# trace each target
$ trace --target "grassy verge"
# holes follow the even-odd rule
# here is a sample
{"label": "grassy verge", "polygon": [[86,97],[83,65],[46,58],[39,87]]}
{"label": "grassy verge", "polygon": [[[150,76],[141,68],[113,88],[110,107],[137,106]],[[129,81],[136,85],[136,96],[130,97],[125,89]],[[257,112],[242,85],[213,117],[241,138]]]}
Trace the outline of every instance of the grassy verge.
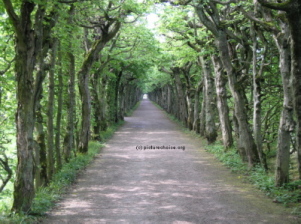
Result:
{"label": "grassy verge", "polygon": [[206,145],[206,150],[211,153],[233,172],[237,173],[242,179],[247,181],[253,184],[259,189],[264,192],[267,196],[273,199],[273,202],[282,204],[285,206],[293,208],[293,214],[301,216],[301,208],[300,204],[301,200],[301,180],[296,180],[289,183],[281,187],[276,187],[274,179],[274,173],[268,172],[264,170],[261,166],[254,167],[252,170],[248,169],[247,164],[241,161],[241,160],[235,149],[230,149],[225,152],[225,151],[222,145],[218,143],[210,145]]}
{"label": "grassy verge", "polygon": [[139,107],[141,102],[139,101],[133,108],[125,113],[125,116],[130,117],[128,116],[132,116],[133,112]]}

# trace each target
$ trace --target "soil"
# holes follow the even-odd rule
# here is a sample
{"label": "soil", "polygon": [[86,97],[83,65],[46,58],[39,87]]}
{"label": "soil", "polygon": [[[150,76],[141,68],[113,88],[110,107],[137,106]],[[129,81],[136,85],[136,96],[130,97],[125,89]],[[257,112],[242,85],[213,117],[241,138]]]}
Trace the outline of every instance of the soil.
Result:
{"label": "soil", "polygon": [[[300,223],[298,219],[289,214],[289,210],[278,204],[274,203],[262,193],[249,184],[242,182],[238,175],[232,173],[218,162],[212,155],[205,151],[200,140],[184,132],[179,125],[169,119],[166,114],[155,106],[148,100],[143,100],[138,108],[131,117],[127,117],[124,124],[107,143],[103,150],[86,170],[79,177],[76,183],[65,197],[56,206],[53,210],[49,212],[43,222],[47,224],[93,224],[108,223],[117,224],[121,223],[140,224],[181,224],[199,223],[204,224],[240,224],[269,223],[273,224]],[[157,149],[151,149],[158,146],[163,148]]]}

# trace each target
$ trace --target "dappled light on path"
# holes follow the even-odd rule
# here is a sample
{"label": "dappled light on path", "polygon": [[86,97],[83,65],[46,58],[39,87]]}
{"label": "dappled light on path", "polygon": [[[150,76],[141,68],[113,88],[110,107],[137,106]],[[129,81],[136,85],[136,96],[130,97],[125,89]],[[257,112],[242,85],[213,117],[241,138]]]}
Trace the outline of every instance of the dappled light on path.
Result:
{"label": "dappled light on path", "polygon": [[[125,125],[116,132],[114,136],[107,144],[102,153],[93,163],[79,178],[75,186],[50,214],[44,223],[84,223],[89,224],[110,223],[114,224],[123,223],[155,223],[187,224],[194,223],[210,224],[223,223],[235,224],[260,223],[295,223],[284,211],[282,207],[276,205],[264,197],[261,193],[238,181],[236,176],[231,174],[207,153],[203,149],[200,141],[182,132],[176,124],[168,120],[166,115],[147,100],[143,100],[141,105],[132,117],[126,119]],[[149,145],[160,146],[185,146],[185,150],[175,149],[146,149]],[[143,147],[137,150],[137,145]]]}

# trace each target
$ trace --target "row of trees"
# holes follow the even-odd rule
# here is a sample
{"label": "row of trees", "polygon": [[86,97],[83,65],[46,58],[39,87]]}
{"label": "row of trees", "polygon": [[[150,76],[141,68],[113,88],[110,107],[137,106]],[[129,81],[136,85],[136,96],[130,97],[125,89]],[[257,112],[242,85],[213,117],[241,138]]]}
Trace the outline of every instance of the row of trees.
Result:
{"label": "row of trees", "polygon": [[260,0],[238,1],[234,0],[224,1],[214,0],[164,1],[160,2],[169,2],[161,14],[162,25],[161,29],[165,43],[166,59],[158,69],[169,75],[164,82],[154,82],[150,90],[149,97],[178,118],[190,129],[195,131],[206,137],[209,143],[216,142],[219,129],[225,150],[235,145],[242,160],[247,162],[250,168],[260,164],[267,169],[267,155],[273,147],[277,149],[276,168],[276,185],[281,186],[290,181],[290,157],[297,154],[298,158],[299,176],[301,177],[301,122],[300,118],[301,108],[301,80],[300,57],[301,3],[296,0],[286,1],[282,3]]}
{"label": "row of trees", "polygon": [[[89,139],[102,140],[101,133],[107,129],[109,125],[122,121],[127,112],[140,100],[142,93],[142,81],[144,71],[151,65],[147,59],[155,49],[153,34],[146,29],[142,22],[134,23],[147,10],[148,4],[138,4],[134,1],[126,1],[110,0],[106,1],[56,0],[41,1],[37,0],[22,0],[18,1],[2,0],[1,9],[1,53],[0,122],[8,124],[1,127],[1,158],[1,165],[7,174],[0,170],[3,188],[12,174],[5,145],[9,131],[16,134],[17,166],[15,171],[13,213],[30,212],[35,190],[48,184],[54,174],[77,153],[87,153]],[[13,129],[14,116],[16,125]]]}

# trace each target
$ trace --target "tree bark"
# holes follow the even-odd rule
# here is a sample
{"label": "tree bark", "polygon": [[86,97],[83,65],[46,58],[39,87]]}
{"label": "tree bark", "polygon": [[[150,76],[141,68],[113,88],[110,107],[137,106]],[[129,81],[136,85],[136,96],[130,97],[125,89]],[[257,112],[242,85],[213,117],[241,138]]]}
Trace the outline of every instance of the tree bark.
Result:
{"label": "tree bark", "polygon": [[212,61],[214,66],[215,76],[216,74],[215,80],[217,99],[217,106],[219,114],[220,123],[222,135],[223,143],[223,144],[226,150],[227,149],[233,146],[233,138],[231,125],[229,115],[229,109],[227,99],[227,91],[226,86],[227,80],[226,75],[223,71],[223,69],[222,64],[219,57],[217,56],[212,56]]}
{"label": "tree bark", "polygon": [[[69,49],[67,53],[68,67],[68,74],[69,78],[68,80],[67,97],[66,101],[67,113],[67,123],[66,132],[64,136],[63,145],[63,157],[64,161],[68,163],[71,157],[71,152],[75,147],[75,117],[76,119],[75,112],[76,99],[75,86],[75,79],[76,75],[75,68],[75,57],[73,51],[73,44],[71,40],[68,45]],[[68,12],[68,23],[72,23],[73,21],[75,6],[72,4]],[[68,35],[70,39],[73,37],[73,31],[68,29]],[[58,104],[62,106],[63,102],[59,94],[60,99],[58,99]],[[59,74],[59,83],[62,78],[62,70]],[[57,116],[57,118],[61,117],[60,109]],[[61,85],[59,91],[64,92]],[[58,123],[59,120],[57,120],[57,126],[60,127],[60,122]]]}
{"label": "tree bark", "polygon": [[182,83],[180,77],[180,68],[176,67],[174,67],[170,70],[172,70],[172,75],[174,79],[178,96],[179,106],[179,113],[180,121],[183,122],[186,127],[187,127],[187,124],[188,112],[186,98],[183,88]]}
{"label": "tree bark", "polygon": [[[76,99],[75,86],[75,79],[76,75],[75,68],[75,57],[73,51],[73,46],[71,41],[70,40],[69,47],[69,51],[67,54],[69,70],[68,90],[67,105],[67,124],[66,133],[64,137],[64,145],[63,143],[64,152],[63,154],[65,162],[69,162],[71,155],[71,151],[74,149],[75,145],[75,108],[76,102],[75,97]],[[69,17],[68,19],[70,23],[73,20],[74,6],[71,6],[71,7],[69,11]],[[72,38],[72,32],[70,29],[69,37]]]}
{"label": "tree bark", "polygon": [[[62,72],[62,66],[59,66],[60,68],[57,75],[58,76],[58,80],[57,99],[57,111],[56,116],[55,135],[55,142],[56,162],[56,171],[59,171],[62,167],[61,142],[60,144],[61,134],[61,123],[62,119],[63,99],[63,92],[64,86]],[[59,64],[62,60],[62,55],[59,48],[58,57]],[[58,48],[60,45],[59,40],[58,42]]]}
{"label": "tree bark", "polygon": [[57,48],[57,40],[53,40],[54,42],[52,46],[51,58],[50,63],[50,70],[48,73],[49,84],[48,89],[48,95],[47,116],[47,152],[48,158],[47,156],[48,165],[47,163],[48,171],[48,177],[50,181],[55,171],[55,165],[54,167],[55,162],[54,157],[54,94],[54,86],[55,84],[54,79],[55,67]]}
{"label": "tree bark", "polygon": [[258,49],[258,39],[257,41],[258,36],[256,32],[255,26],[254,23],[251,29],[251,33],[253,42],[253,63],[252,61],[253,69],[253,127],[254,139],[257,149],[260,161],[262,165],[266,170],[268,169],[265,155],[263,151],[262,142],[262,134],[261,130],[262,126],[262,121],[261,117],[262,111],[262,106],[261,94],[262,96],[261,87],[261,83],[263,79],[265,56],[267,49],[266,43],[262,40],[263,44],[264,44],[261,61],[260,67],[261,68],[257,69],[258,61],[257,53]]}
{"label": "tree bark", "polygon": [[200,82],[199,82],[195,91],[194,104],[194,117],[193,130],[197,133],[199,134],[200,132],[200,115],[199,117],[200,109],[200,94],[203,89],[203,81],[202,81]]}
{"label": "tree bark", "polygon": [[46,186],[48,184],[47,165],[47,156],[46,149],[45,134],[43,126],[43,119],[40,102],[39,104],[38,102],[36,113],[36,121],[35,125],[36,133],[35,160],[37,161],[35,165],[36,167],[35,177],[36,183],[35,182],[36,189],[37,189],[42,186]]}
{"label": "tree bark", "polygon": [[280,57],[279,67],[281,73],[283,89],[283,106],[281,114],[278,135],[278,147],[276,161],[275,186],[281,186],[284,184],[289,182],[290,151],[291,143],[291,134],[295,129],[295,123],[293,119],[293,96],[291,68],[291,58],[290,39],[290,35],[289,28],[284,21],[280,21],[281,33],[274,34],[274,38],[278,48]]}
{"label": "tree bark", "polygon": [[292,67],[291,68],[293,84],[294,107],[296,116],[297,128],[296,133],[296,137],[298,157],[298,163],[299,177],[301,180],[301,2],[297,0],[292,0],[291,3],[290,9],[287,13],[287,15],[291,29],[291,47],[292,59],[291,63]]}
{"label": "tree bark", "polygon": [[208,59],[206,59],[202,56],[199,56],[199,62],[202,68],[204,79],[204,86],[205,92],[204,90],[205,96],[205,123],[205,136],[209,145],[215,142],[217,137],[217,133],[215,123],[215,113],[214,109],[215,105],[214,98],[214,90],[213,79],[211,76],[211,71]]}
{"label": "tree bark", "polygon": [[201,109],[201,111],[199,115],[200,122],[200,126],[199,128],[200,132],[200,136],[205,136],[206,126],[206,97],[204,83],[203,84],[203,91],[201,92],[203,92],[202,96],[203,94]]}

